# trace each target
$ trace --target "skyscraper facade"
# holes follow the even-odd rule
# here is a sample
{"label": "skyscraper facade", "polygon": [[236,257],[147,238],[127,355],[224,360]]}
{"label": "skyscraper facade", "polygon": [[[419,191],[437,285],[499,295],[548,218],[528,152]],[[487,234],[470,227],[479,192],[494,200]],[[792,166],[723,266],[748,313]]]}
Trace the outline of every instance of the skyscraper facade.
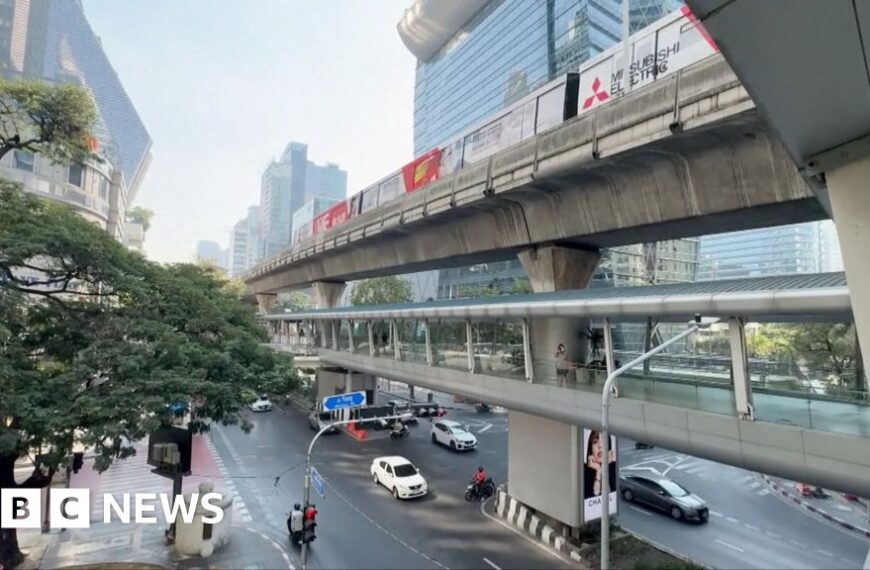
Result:
{"label": "skyscraper facade", "polygon": [[43,158],[25,153],[10,153],[0,164],[2,175],[21,183],[26,190],[48,198],[67,203],[119,239],[123,239],[125,210],[133,201],[149,165],[151,139],[86,18],[80,0],[0,0],[0,72],[5,79],[30,79],[80,85],[90,93],[98,112],[97,138],[99,154],[106,162],[67,166],[58,166]]}
{"label": "skyscraper facade", "polygon": [[[414,119],[414,153],[419,155],[444,142],[537,88],[563,74],[578,69],[580,64],[620,41],[622,34],[622,0],[479,0],[437,5],[418,1],[406,13],[399,25],[400,36],[418,60],[416,70]],[[694,280],[697,266],[697,240],[672,240],[658,244],[639,244],[613,249],[603,255],[601,268],[595,278],[597,284],[609,286]],[[516,260],[442,270],[438,279],[437,292],[438,297],[462,296],[463,292],[488,287],[510,292],[516,279],[524,277],[524,271]],[[645,27],[681,6],[678,0],[630,0],[631,31]]]}
{"label": "skyscraper facade", "polygon": [[710,280],[842,270],[842,262],[835,228],[831,220],[757,229],[704,236],[700,238],[699,280]]}
{"label": "skyscraper facade", "polygon": [[323,167],[308,160],[308,148],[306,144],[297,142],[290,142],[285,148],[279,159],[269,164],[263,174],[261,182],[259,254],[260,258],[269,258],[290,246],[293,233],[293,216],[309,199],[321,197],[336,200],[345,199],[347,187],[347,173],[331,162]]}
{"label": "skyscraper facade", "polygon": [[236,223],[231,231],[228,249],[227,269],[232,276],[238,275],[254,265],[258,259],[259,233],[259,206],[249,206],[247,215]]}

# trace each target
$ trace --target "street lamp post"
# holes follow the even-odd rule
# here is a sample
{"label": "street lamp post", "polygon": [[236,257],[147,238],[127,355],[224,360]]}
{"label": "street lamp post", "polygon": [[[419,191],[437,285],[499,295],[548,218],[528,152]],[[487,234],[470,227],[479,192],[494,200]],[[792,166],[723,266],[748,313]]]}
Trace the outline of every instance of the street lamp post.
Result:
{"label": "street lamp post", "polygon": [[609,410],[611,395],[616,379],[630,369],[700,329],[708,327],[719,319],[713,319],[703,322],[699,314],[695,316],[688,329],[638,357],[611,373],[606,380],[602,394],[602,408],[600,440],[602,447],[601,493],[603,504],[601,520],[601,545],[600,550],[601,570],[607,570],[609,566],[609,535],[610,525],[609,496],[610,492],[609,483],[609,449],[610,445],[609,430]]}
{"label": "street lamp post", "polygon": [[[317,434],[312,439],[307,450],[305,471],[303,487],[303,509],[307,509],[310,500],[311,462],[311,457],[314,445],[321,435],[335,427],[349,424],[358,421],[357,419],[352,419],[348,420],[342,420],[331,423],[319,430]],[[301,548],[301,570],[307,570],[307,556],[308,544],[303,541]],[[384,420],[401,419],[403,416],[396,415],[377,418]]]}

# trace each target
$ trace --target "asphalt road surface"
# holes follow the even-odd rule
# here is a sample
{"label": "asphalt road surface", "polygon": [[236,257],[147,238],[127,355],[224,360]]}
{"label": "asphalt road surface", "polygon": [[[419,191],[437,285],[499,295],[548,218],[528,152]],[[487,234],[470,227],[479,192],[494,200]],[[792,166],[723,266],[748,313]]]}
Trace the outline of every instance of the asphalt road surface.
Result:
{"label": "asphalt road surface", "polygon": [[[470,453],[454,452],[429,442],[429,422],[423,419],[407,439],[394,441],[375,431],[371,440],[358,442],[343,434],[322,436],[315,449],[313,462],[327,483],[326,498],[313,497],[319,511],[317,536],[309,555],[310,568],[571,568],[570,564],[548,550],[482,514],[479,503],[467,503],[463,497],[465,486],[479,464],[483,463],[497,482],[506,478],[506,419],[504,414],[489,421],[472,412],[455,412],[449,417],[471,425],[481,441],[481,449]],[[285,514],[294,501],[301,501],[304,454],[313,434],[303,413],[293,407],[250,415],[255,427],[247,436],[234,427],[216,428],[212,439],[250,513],[254,527],[287,544]],[[429,482],[429,496],[411,501],[396,501],[386,488],[373,484],[369,469],[373,458],[383,455],[403,455],[415,463]],[[299,549],[291,548],[292,556],[298,566]]]}
{"label": "asphalt road surface", "polygon": [[[462,495],[467,482],[480,463],[499,484],[507,478],[507,414],[478,414],[474,411],[452,410],[447,417],[469,426],[481,442],[477,452],[454,452],[429,442],[429,422],[423,419],[406,440],[394,441],[375,431],[371,441],[357,442],[345,435],[322,436],[314,454],[314,463],[327,482],[326,499],[314,498],[320,511],[317,541],[312,545],[311,568],[565,568],[571,565],[523,536],[481,515],[479,504],[465,502]],[[643,507],[620,501],[619,524],[667,548],[709,566],[719,568],[862,568],[868,553],[868,543],[810,515],[770,493],[755,473],[661,449],[635,450],[633,441],[620,440],[620,465],[623,473],[645,471],[668,475],[706,500],[712,512],[709,523],[702,525],[685,524]],[[286,544],[284,513],[301,496],[303,456],[312,435],[303,412],[293,409],[251,415],[256,428],[248,436],[233,428],[220,428],[212,439],[236,481],[252,516],[252,524]],[[393,454],[406,456],[420,468],[430,484],[430,495],[420,500],[396,501],[385,488],[373,484],[368,467],[374,457]],[[275,485],[275,476],[292,466],[298,466],[283,474]],[[298,550],[291,551],[298,563]]]}
{"label": "asphalt road surface", "polygon": [[675,453],[664,449],[635,450],[633,442],[620,440],[620,466],[623,475],[634,473],[653,473],[671,478],[707,501],[711,516],[708,523],[701,525],[681,523],[655,511],[620,500],[619,521],[627,528],[704,564],[720,568],[861,568],[868,552],[868,542],[817,519],[771,493],[756,474],[742,469]]}

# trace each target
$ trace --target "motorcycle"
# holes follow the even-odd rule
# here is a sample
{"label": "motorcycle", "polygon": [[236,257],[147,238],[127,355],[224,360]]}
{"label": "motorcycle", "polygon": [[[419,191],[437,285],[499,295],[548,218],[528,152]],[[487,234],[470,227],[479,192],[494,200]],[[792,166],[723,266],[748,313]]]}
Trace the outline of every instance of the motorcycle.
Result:
{"label": "motorcycle", "polygon": [[489,404],[485,403],[479,403],[477,404],[476,405],[476,409],[478,413],[488,413],[491,411],[491,407]]}
{"label": "motorcycle", "polygon": [[495,487],[491,478],[487,478],[484,483],[478,486],[472,481],[467,487],[465,493],[465,500],[470,502],[474,500],[485,500],[495,494]]}
{"label": "motorcycle", "polygon": [[397,430],[392,430],[390,434],[391,439],[396,440],[405,438],[409,436],[410,430],[404,425],[400,430],[396,431]]}

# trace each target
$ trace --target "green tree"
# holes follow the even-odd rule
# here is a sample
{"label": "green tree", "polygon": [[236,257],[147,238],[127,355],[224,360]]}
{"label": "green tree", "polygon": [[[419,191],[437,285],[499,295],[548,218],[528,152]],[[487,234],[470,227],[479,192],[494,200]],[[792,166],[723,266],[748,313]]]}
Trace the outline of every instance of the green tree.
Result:
{"label": "green tree", "polygon": [[138,223],[142,224],[144,231],[147,232],[151,226],[151,221],[155,213],[151,210],[140,206],[136,206],[126,211],[126,220],[130,222]]}
{"label": "green tree", "polygon": [[412,301],[411,287],[409,282],[401,277],[393,276],[387,276],[362,280],[354,284],[351,296],[351,304],[355,306],[378,305],[408,303]]}
{"label": "green tree", "polygon": [[[26,194],[9,183],[0,183],[0,400],[0,488],[47,486],[56,471],[64,467],[76,440],[96,451],[95,468],[105,470],[113,460],[133,454],[133,444],[170,419],[166,405],[176,402],[196,402],[189,427],[196,432],[206,431],[213,421],[249,427],[242,412],[252,393],[286,393],[299,384],[290,359],[263,346],[266,336],[251,307],[242,303],[227,281],[209,269],[190,264],[160,266],[127,249],[67,207]],[[21,560],[14,529],[0,530],[0,562],[11,568]],[[24,482],[15,482],[14,467],[17,459],[28,456],[35,459],[34,471]]]}
{"label": "green tree", "polygon": [[300,291],[294,291],[289,293],[282,293],[278,294],[277,304],[278,308],[291,310],[293,312],[299,312],[314,309],[314,303],[310,296]]}
{"label": "green tree", "polygon": [[58,85],[32,81],[17,81],[0,80],[0,159],[12,150],[22,150],[45,156],[62,163],[80,163],[93,156],[92,151],[93,132],[97,117],[96,110],[89,94],[82,88],[72,85]]}
{"label": "green tree", "polygon": [[510,294],[515,295],[528,294],[533,293],[533,290],[530,281],[527,277],[522,277],[524,278],[519,278],[513,281],[510,288]]}

